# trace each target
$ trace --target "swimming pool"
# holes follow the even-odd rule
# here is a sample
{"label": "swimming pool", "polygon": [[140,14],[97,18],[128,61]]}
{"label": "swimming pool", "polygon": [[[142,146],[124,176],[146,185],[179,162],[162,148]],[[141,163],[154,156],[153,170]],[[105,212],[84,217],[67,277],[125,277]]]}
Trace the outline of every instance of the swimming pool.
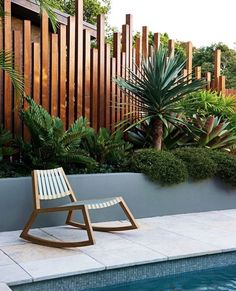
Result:
{"label": "swimming pool", "polygon": [[196,291],[215,290],[222,290],[227,291],[236,290],[236,265],[228,267],[214,269],[203,271],[187,273],[176,276],[171,276],[157,279],[153,280],[146,280],[134,282],[134,283],[118,285],[112,287],[108,287],[96,289],[92,289],[98,291],[104,290],[103,291],[153,291],[162,291],[173,290],[177,291],[188,290]]}

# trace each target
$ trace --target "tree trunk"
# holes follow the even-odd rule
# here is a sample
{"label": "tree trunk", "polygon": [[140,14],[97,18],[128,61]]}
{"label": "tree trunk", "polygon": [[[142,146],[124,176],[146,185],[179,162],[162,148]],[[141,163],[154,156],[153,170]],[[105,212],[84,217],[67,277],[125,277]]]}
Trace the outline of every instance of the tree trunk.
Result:
{"label": "tree trunk", "polygon": [[155,121],[154,119],[153,126],[153,147],[158,150],[161,150],[162,148],[163,132],[163,122],[161,120],[157,119]]}

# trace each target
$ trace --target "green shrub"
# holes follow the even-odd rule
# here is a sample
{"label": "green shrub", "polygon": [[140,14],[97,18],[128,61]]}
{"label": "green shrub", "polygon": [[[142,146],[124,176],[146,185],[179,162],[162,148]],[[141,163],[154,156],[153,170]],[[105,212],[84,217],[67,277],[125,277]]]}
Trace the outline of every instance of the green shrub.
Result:
{"label": "green shrub", "polygon": [[154,149],[143,149],[136,151],[133,155],[132,161],[132,165],[135,171],[141,172],[148,176],[151,180],[157,182],[162,185],[171,185],[180,183],[186,181],[188,177],[187,169],[184,163],[169,152],[163,151],[158,151]]}
{"label": "green shrub", "polygon": [[2,160],[4,161],[0,161],[0,178],[14,177],[29,176],[30,174],[30,170],[22,163],[21,163],[14,161]]}
{"label": "green shrub", "polygon": [[0,160],[1,162],[4,158],[5,157],[10,156],[14,153],[14,149],[11,147],[12,141],[12,135],[8,130],[4,129],[2,124],[0,124]]}
{"label": "green shrub", "polygon": [[186,166],[188,171],[189,177],[193,179],[194,181],[201,180],[213,177],[216,173],[217,169],[217,164],[210,157],[208,153],[209,150],[207,150],[200,148],[180,148],[182,149],[177,149],[172,151],[173,154],[184,162]]}
{"label": "green shrub", "polygon": [[216,151],[210,151],[209,154],[211,158],[211,160],[212,158],[216,164],[217,162],[217,169],[216,176],[217,176],[226,183],[232,185],[230,186],[236,187],[236,156],[229,155],[229,154]]}

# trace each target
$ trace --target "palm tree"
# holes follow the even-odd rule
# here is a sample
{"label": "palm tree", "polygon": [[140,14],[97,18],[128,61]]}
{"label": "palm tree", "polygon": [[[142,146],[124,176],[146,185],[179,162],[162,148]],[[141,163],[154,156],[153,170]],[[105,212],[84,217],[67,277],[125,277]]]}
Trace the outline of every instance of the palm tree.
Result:
{"label": "palm tree", "polygon": [[187,126],[187,124],[173,113],[177,113],[181,112],[181,107],[179,101],[183,99],[185,95],[198,90],[202,88],[205,84],[205,80],[193,80],[190,82],[186,76],[182,72],[185,66],[186,61],[182,62],[182,56],[178,55],[168,57],[168,52],[166,48],[160,47],[158,51],[153,54],[150,58],[142,60],[141,67],[137,69],[137,74],[130,69],[128,69],[128,79],[120,78],[115,80],[118,85],[125,93],[127,95],[135,101],[142,114],[140,119],[126,129],[127,130],[149,119],[150,123],[153,141],[153,147],[158,150],[162,150],[163,134],[163,126],[167,126],[168,122],[176,126],[182,125]]}

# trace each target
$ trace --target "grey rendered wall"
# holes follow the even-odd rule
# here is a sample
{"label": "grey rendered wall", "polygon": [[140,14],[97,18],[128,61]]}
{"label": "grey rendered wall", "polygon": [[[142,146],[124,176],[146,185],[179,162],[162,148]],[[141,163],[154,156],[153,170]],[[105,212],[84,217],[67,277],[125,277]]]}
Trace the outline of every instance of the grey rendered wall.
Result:
{"label": "grey rendered wall", "polygon": [[[236,208],[236,191],[227,187],[216,180],[207,180],[197,183],[189,182],[170,187],[161,187],[149,181],[146,177],[141,174],[133,173],[115,173],[113,174],[70,175],[69,179],[78,199],[84,199],[117,196],[123,196],[136,218],[195,212],[224,209]],[[31,177],[19,178],[0,179],[0,231],[4,231],[22,229],[32,210],[32,206]],[[120,209],[116,206],[100,210],[90,210],[92,221],[102,221],[120,219],[124,218]],[[46,214],[41,214],[35,225],[36,227],[45,226],[60,225],[64,223],[66,217],[65,213],[55,213],[50,215]],[[52,202],[45,202],[45,206],[55,205],[56,200]],[[63,203],[68,201],[65,197],[62,202]]]}

